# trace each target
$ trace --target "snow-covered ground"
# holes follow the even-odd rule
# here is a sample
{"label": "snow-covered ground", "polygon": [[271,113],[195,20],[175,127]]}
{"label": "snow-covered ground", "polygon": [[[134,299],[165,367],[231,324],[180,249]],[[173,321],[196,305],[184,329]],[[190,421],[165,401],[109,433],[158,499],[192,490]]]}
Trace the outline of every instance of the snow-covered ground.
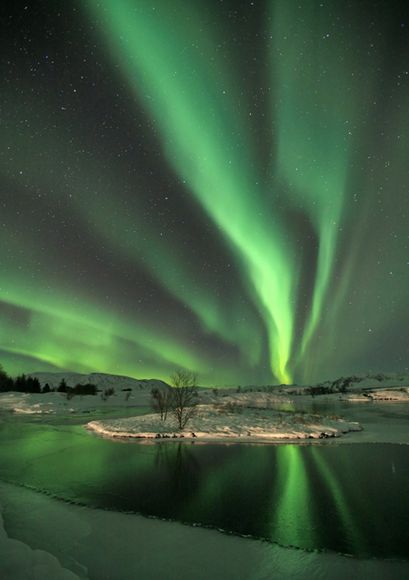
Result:
{"label": "snow-covered ground", "polygon": [[222,439],[246,441],[258,440],[267,441],[277,441],[337,437],[349,431],[357,431],[361,429],[358,423],[303,413],[282,413],[269,409],[263,409],[249,408],[246,401],[234,408],[230,405],[215,404],[201,405],[196,406],[196,413],[189,421],[183,430],[179,431],[174,417],[170,414],[166,421],[161,421],[158,413],[120,419],[109,419],[101,421],[92,421],[87,424],[88,429],[101,435],[119,438],[174,438],[179,437],[201,439]]}
{"label": "snow-covered ground", "polygon": [[374,401],[386,401],[405,402],[409,402],[409,389],[407,386],[406,388],[396,389],[381,389],[368,392],[368,398]]}
{"label": "snow-covered ground", "polygon": [[0,394],[0,409],[22,414],[51,414],[84,413],[91,414],[95,411],[114,409],[127,409],[134,407],[149,406],[151,397],[150,388],[134,389],[130,391],[117,391],[111,396],[104,398],[102,392],[95,395],[76,395],[70,399],[65,393],[54,392],[43,394],[38,394],[9,392]]}
{"label": "snow-covered ground", "polygon": [[[130,377],[100,373],[83,374],[75,373],[45,373],[36,372],[29,375],[38,378],[42,387],[48,384],[50,388],[57,389],[62,379],[66,381],[67,386],[72,387],[78,384],[94,384],[98,389],[97,395],[77,395],[70,397],[66,393],[54,392],[37,394],[13,392],[0,393],[0,410],[7,410],[23,414],[45,414],[90,413],[103,410],[146,406],[150,406],[151,392],[152,388],[168,388],[168,384],[156,379],[135,379]],[[114,393],[108,397],[103,394],[112,389]]]}

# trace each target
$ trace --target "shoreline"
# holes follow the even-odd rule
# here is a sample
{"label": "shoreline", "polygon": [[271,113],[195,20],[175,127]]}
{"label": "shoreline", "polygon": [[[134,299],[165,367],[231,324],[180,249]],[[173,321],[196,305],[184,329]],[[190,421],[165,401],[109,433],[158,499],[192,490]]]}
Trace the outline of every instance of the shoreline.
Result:
{"label": "shoreline", "polygon": [[[318,569],[321,577],[337,580],[347,578],[367,578],[397,580],[406,577],[409,567],[408,560],[394,559],[356,558],[333,551],[308,551],[296,547],[290,548],[253,537],[235,535],[199,525],[185,524],[177,520],[158,519],[136,514],[112,511],[66,503],[33,490],[18,487],[14,484],[0,482],[0,503],[8,509],[7,525],[0,519],[0,576],[5,577],[14,569],[22,576],[32,572],[34,563],[42,565],[41,576],[62,580],[83,578],[79,570],[87,569],[89,576],[94,578],[113,577],[123,580],[132,577],[191,579],[193,569],[198,580],[206,580],[211,577],[217,580],[241,580],[255,577],[261,579],[277,577],[277,571],[283,580],[298,578],[314,578]],[[170,548],[158,555],[158,545],[165,545]],[[179,561],[175,574],[168,574],[173,569],[175,557]],[[23,534],[26,528],[33,530],[30,539]],[[190,557],[186,558],[186,545],[191,546]],[[48,518],[38,517],[38,513],[48,513]],[[49,520],[54,524],[50,529]]]}

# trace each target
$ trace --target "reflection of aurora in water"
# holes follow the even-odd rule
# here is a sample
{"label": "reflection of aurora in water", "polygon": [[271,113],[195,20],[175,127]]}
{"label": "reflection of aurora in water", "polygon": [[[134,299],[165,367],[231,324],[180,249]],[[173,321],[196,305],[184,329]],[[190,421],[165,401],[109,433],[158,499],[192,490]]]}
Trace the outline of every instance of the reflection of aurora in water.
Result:
{"label": "reflection of aurora in water", "polygon": [[271,537],[283,545],[301,546],[306,545],[312,546],[316,545],[315,528],[312,512],[313,504],[312,499],[313,495],[307,475],[304,463],[304,454],[299,446],[283,446],[277,448],[277,487],[272,499],[272,526]]}
{"label": "reflection of aurora in water", "polygon": [[0,479],[33,487],[65,499],[118,511],[130,511],[223,529],[235,533],[263,538],[287,546],[294,546],[309,550],[324,549],[362,556],[407,558],[406,515],[409,511],[409,498],[401,491],[406,489],[408,478],[408,447],[404,445],[382,445],[296,446],[292,445],[272,446],[176,444],[123,444],[90,436],[79,427],[61,427],[7,422],[2,424],[0,435]]}
{"label": "reflection of aurora in water", "polygon": [[234,383],[314,380],[372,368],[400,370],[407,359],[407,314],[405,290],[408,286],[407,229],[408,89],[406,19],[387,2],[370,3],[370,20],[367,3],[271,1],[248,4],[210,0],[83,1],[74,10],[70,3],[43,2],[33,11],[18,8],[2,32],[4,72],[0,172],[1,229],[0,300],[0,360],[10,373],[44,369],[95,370],[165,378],[173,368],[181,366],[196,370],[204,383]]}

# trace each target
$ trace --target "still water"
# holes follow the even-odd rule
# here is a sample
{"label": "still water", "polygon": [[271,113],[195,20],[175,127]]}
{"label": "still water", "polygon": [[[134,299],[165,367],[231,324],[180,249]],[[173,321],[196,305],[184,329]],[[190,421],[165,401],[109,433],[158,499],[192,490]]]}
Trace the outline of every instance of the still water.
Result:
{"label": "still water", "polygon": [[287,445],[219,445],[166,442],[149,444],[112,442],[89,435],[81,426],[10,420],[0,420],[0,480],[27,486],[65,500],[90,506],[125,512],[132,512],[220,529],[230,533],[261,538],[286,546],[293,546],[307,550],[329,550],[361,557],[394,558],[409,559],[407,532],[409,521],[409,446],[393,444]]}

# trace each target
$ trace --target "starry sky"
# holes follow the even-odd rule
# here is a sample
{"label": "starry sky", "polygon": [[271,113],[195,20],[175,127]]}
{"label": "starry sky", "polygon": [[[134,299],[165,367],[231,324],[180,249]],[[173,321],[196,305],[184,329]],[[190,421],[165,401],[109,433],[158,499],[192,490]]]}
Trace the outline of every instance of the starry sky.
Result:
{"label": "starry sky", "polygon": [[178,367],[197,371],[201,385],[307,383],[356,372],[408,370],[409,353],[409,6],[398,1],[252,0],[63,0],[25,2],[4,0],[0,8],[0,124],[0,361],[10,374],[43,370],[95,371],[165,379]]}

